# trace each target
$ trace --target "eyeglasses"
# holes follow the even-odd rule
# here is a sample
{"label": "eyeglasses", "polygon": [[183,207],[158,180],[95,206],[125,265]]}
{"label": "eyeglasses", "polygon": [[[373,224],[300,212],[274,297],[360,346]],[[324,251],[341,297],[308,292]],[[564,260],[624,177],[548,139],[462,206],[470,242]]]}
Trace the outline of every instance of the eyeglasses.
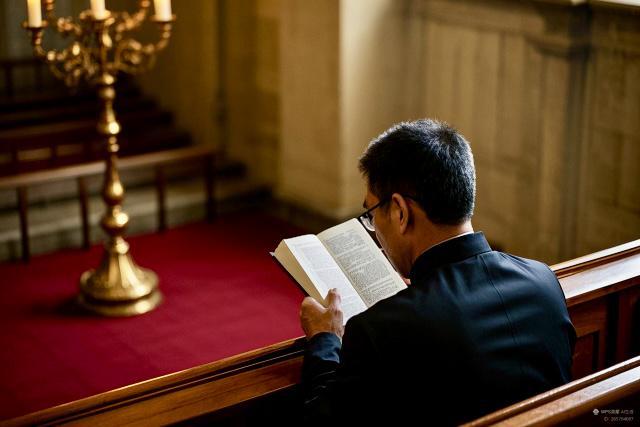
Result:
{"label": "eyeglasses", "polygon": [[366,211],[357,218],[368,231],[375,232],[375,227],[373,221],[373,217],[371,214],[372,211],[386,203],[392,199],[388,198],[381,201]]}
{"label": "eyeglasses", "polygon": [[[373,220],[373,215],[370,213],[377,208],[385,204],[391,200],[391,196],[382,200],[359,216],[358,219],[367,230],[374,232],[375,230],[375,226]],[[406,199],[415,200],[415,197],[406,195],[404,194],[400,194]]]}

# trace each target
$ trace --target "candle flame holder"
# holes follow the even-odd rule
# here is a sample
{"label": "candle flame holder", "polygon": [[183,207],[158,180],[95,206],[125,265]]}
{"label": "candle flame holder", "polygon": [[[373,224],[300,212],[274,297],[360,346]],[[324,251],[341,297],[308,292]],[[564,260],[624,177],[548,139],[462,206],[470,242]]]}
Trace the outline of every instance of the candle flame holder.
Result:
{"label": "candle flame holder", "polygon": [[[159,26],[159,39],[155,43],[143,44],[131,37],[129,33],[138,29],[147,18],[151,0],[139,0],[136,13],[107,11],[104,17],[96,19],[90,10],[82,11],[76,20],[56,17],[54,11],[55,0],[44,0],[45,19],[40,26],[30,26],[25,22],[22,26],[30,33],[34,54],[48,64],[53,74],[69,87],[77,86],[83,79],[96,87],[101,106],[101,111],[96,130],[104,138],[107,149],[105,173],[102,194],[106,209],[100,225],[107,234],[102,261],[97,269],[87,271],[80,277],[80,292],[76,300],[81,306],[95,313],[108,316],[130,316],[144,313],[154,309],[163,299],[158,287],[158,276],[150,270],[137,266],[130,254],[129,246],[124,237],[129,218],[122,208],[125,191],[119,177],[117,162],[119,147],[117,138],[121,128],[112,105],[116,95],[115,83],[118,73],[138,74],[152,68],[158,53],[166,47],[170,38],[175,15],[168,21],[149,18]],[[46,50],[42,45],[44,30],[48,25],[64,37],[73,39],[62,51]]]}

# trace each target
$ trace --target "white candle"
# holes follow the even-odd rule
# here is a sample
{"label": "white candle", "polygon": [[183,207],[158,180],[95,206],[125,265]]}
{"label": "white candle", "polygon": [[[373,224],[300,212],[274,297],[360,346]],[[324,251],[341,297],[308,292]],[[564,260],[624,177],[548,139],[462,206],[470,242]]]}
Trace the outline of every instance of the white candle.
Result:
{"label": "white candle", "polygon": [[92,13],[95,19],[105,19],[107,15],[106,9],[105,6],[105,0],[91,0],[91,7]]}
{"label": "white candle", "polygon": [[172,15],[171,4],[170,0],[154,0],[155,14],[157,19],[161,21],[169,21],[172,19]]}
{"label": "white candle", "polygon": [[41,27],[42,25],[41,3],[40,0],[27,0],[28,12],[28,27]]}

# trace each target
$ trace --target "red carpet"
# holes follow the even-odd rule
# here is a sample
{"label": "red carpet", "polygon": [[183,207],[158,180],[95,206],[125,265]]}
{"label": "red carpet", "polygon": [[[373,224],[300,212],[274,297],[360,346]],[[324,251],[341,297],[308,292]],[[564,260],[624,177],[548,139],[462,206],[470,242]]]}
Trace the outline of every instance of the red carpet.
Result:
{"label": "red carpet", "polygon": [[303,295],[268,254],[281,239],[300,234],[300,230],[270,217],[244,214],[219,218],[214,224],[194,224],[155,234],[128,238],[134,258],[139,265],[153,269],[160,278],[160,288],[166,300],[154,312],[131,318],[101,318],[78,314],[70,302],[77,292],[77,281],[83,271],[98,265],[102,250],[100,245],[88,251],[72,250],[36,257],[27,265],[15,263],[0,264],[0,419],[10,418],[169,373],[182,370],[302,335],[297,316]]}

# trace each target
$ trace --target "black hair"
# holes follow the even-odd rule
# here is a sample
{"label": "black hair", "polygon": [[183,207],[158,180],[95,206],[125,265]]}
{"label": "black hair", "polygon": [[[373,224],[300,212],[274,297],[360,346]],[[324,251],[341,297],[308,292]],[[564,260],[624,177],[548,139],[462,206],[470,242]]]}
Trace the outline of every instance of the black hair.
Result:
{"label": "black hair", "polygon": [[360,159],[359,168],[367,180],[370,191],[378,197],[381,201],[390,198],[393,193],[407,195],[419,203],[431,221],[438,224],[459,225],[472,217],[475,199],[475,170],[471,149],[464,137],[446,123],[433,120],[427,119],[410,122],[404,122],[393,126],[372,141]]}

